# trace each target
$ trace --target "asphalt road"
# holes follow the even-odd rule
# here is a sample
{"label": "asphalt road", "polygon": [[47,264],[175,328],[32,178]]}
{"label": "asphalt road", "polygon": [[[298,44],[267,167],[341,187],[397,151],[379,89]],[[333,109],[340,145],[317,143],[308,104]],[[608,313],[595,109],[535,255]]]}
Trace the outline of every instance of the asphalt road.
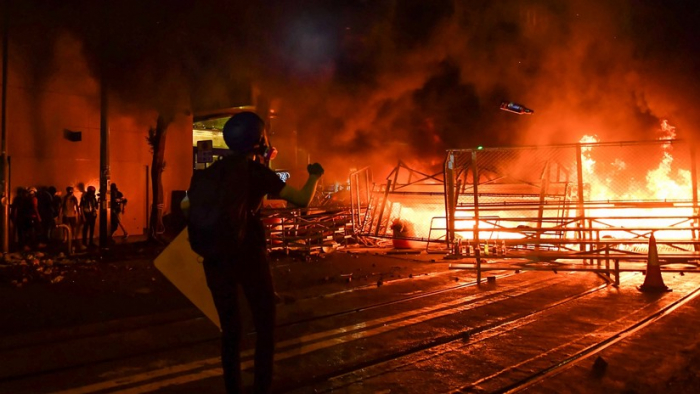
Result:
{"label": "asphalt road", "polygon": [[[281,301],[278,307],[278,341],[275,392],[421,393],[432,392],[507,392],[509,385],[528,392],[617,392],[622,393],[697,392],[700,349],[695,331],[700,319],[698,289],[700,278],[695,275],[663,274],[673,292],[647,295],[635,289],[645,278],[639,273],[624,273],[619,289],[593,273],[540,271],[519,273],[504,271],[489,272],[495,279],[476,287],[474,271],[454,271],[441,254],[392,254],[390,250],[355,248],[305,259],[300,256],[272,255],[273,273]],[[0,267],[0,295],[3,300],[0,351],[0,392],[27,393],[159,392],[164,393],[223,392],[218,357],[218,330],[152,267],[159,248],[135,242],[116,247],[100,260],[89,254],[47,262],[16,262]],[[253,334],[248,313],[244,310],[244,324],[248,333],[244,339],[244,378],[251,382]]]}

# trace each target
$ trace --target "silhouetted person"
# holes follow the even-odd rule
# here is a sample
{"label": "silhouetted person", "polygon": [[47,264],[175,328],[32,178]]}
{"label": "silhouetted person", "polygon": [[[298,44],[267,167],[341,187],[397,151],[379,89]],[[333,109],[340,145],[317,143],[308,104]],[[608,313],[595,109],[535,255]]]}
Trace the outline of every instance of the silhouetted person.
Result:
{"label": "silhouetted person", "polygon": [[81,196],[80,205],[80,211],[83,219],[82,240],[84,247],[92,247],[96,246],[93,241],[96,220],[98,212],[98,204],[96,196],[96,190],[94,186],[88,186],[87,191]]}
{"label": "silhouetted person", "polygon": [[53,219],[53,225],[51,228],[49,235],[49,239],[53,239],[55,237],[56,225],[60,223],[60,216],[61,210],[62,200],[61,196],[57,193],[57,189],[53,186],[50,186],[46,189],[51,196],[51,200]]}
{"label": "silhouetted person", "polygon": [[23,198],[26,199],[27,192],[26,188],[22,187],[17,187],[9,207],[9,216],[11,228],[10,239],[10,243],[13,245],[17,244],[19,247],[19,213]]}
{"label": "silhouetted person", "polygon": [[61,213],[62,223],[67,225],[70,227],[73,240],[77,240],[78,221],[79,209],[79,203],[77,197],[73,193],[75,189],[69,185],[66,189],[66,195],[62,198]]}
{"label": "silhouetted person", "polygon": [[[252,311],[256,334],[254,393],[266,393],[270,391],[273,377],[274,333],[276,300],[266,247],[265,232],[260,215],[262,200],[266,194],[278,195],[282,198],[304,208],[311,201],[318,181],[324,170],[319,164],[308,165],[309,177],[305,185],[299,190],[287,185],[267,166],[268,153],[274,149],[269,147],[262,119],[252,112],[243,112],[232,117],[225,125],[223,134],[230,154],[214,165],[225,165],[225,174],[230,174],[229,181],[222,183],[221,193],[226,193],[225,201],[229,201],[231,211],[246,210],[243,237],[227,255],[214,258],[204,258],[203,262],[207,283],[211,291],[219,317],[222,331],[222,362],[225,384],[228,393],[239,393],[242,389],[240,361],[241,318],[238,297],[238,286],[241,286]],[[221,228],[221,236],[231,240],[232,232],[229,228]],[[182,206],[186,214],[189,201],[185,199]]]}
{"label": "silhouetted person", "polygon": [[110,188],[110,193],[111,197],[110,208],[111,236],[113,237],[115,232],[119,227],[123,232],[123,239],[126,240],[129,235],[122,223],[122,218],[125,212],[127,201],[122,192],[117,187],[116,183],[111,183]]}
{"label": "silhouetted person", "polygon": [[41,220],[38,208],[37,189],[34,187],[29,187],[24,195],[18,199],[17,220],[19,243],[20,249],[27,251],[31,250],[37,247],[37,242],[41,227]]}
{"label": "silhouetted person", "polygon": [[37,191],[38,209],[41,220],[41,230],[39,238],[39,243],[48,244],[50,240],[52,230],[55,226],[55,215],[53,207],[53,197],[47,188],[42,187]]}

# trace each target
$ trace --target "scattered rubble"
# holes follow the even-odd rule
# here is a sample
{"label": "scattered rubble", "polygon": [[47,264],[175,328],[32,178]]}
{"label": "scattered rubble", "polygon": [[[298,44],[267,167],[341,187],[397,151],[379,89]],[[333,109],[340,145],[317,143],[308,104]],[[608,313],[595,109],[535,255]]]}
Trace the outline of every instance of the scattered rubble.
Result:
{"label": "scattered rubble", "polygon": [[38,252],[15,252],[4,256],[3,262],[0,266],[0,283],[5,282],[17,287],[21,287],[30,283],[37,282],[41,282],[54,284],[64,281],[68,272],[64,268],[69,266],[76,268],[70,272],[75,273],[83,267],[92,270],[96,269],[95,264],[96,260],[91,256],[67,256],[62,252],[52,256],[48,253]]}

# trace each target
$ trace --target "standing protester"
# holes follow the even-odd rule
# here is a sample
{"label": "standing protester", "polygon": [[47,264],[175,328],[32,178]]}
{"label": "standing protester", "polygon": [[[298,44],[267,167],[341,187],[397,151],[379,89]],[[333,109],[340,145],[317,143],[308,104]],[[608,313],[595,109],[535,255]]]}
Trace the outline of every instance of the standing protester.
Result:
{"label": "standing protester", "polygon": [[53,223],[50,227],[49,240],[53,240],[56,236],[56,225],[60,223],[60,215],[61,211],[62,199],[57,190],[54,186],[49,186],[47,190],[51,197],[51,205],[53,217],[52,222]]}
{"label": "standing protester", "polygon": [[93,243],[95,226],[98,210],[98,205],[96,195],[96,190],[94,186],[88,186],[87,190],[88,191],[81,196],[80,205],[80,211],[82,215],[83,222],[82,237],[83,247],[93,247],[97,246]]}
{"label": "standing protester", "polygon": [[66,196],[64,196],[62,201],[61,210],[62,223],[67,225],[70,227],[73,241],[77,240],[77,236],[79,208],[79,203],[77,197],[73,194],[74,188],[69,185],[66,189]]}
{"label": "standing protester", "polygon": [[119,227],[123,232],[123,239],[126,240],[129,235],[122,223],[122,217],[124,214],[127,201],[122,192],[117,187],[116,183],[111,183],[110,188],[111,199],[110,208],[111,236],[113,237],[115,232]]}
{"label": "standing protester", "polygon": [[55,226],[55,214],[53,208],[53,197],[46,187],[41,187],[38,191],[37,195],[38,203],[38,209],[42,225],[39,240],[44,245],[49,243],[52,230]]}
{"label": "standing protester", "polygon": [[26,200],[28,196],[27,189],[23,187],[17,187],[15,194],[10,205],[10,220],[12,227],[13,232],[10,239],[12,243],[17,242],[17,245],[21,250],[24,245],[22,245],[23,240],[21,232],[20,223],[20,211],[22,210]]}
{"label": "standing protester", "polygon": [[27,194],[19,200],[18,221],[18,229],[20,246],[25,251],[33,250],[37,245],[37,240],[40,232],[41,224],[41,219],[38,208],[37,190],[34,186],[27,189]]}
{"label": "standing protester", "polygon": [[[214,165],[223,166],[224,175],[218,191],[224,199],[227,213],[234,219],[228,221],[229,225],[217,232],[213,242],[230,244],[230,250],[214,257],[204,256],[203,265],[208,286],[212,294],[222,328],[222,362],[226,391],[230,393],[239,393],[242,389],[240,362],[241,318],[238,297],[238,285],[242,288],[252,312],[256,332],[254,393],[268,393],[271,389],[273,373],[274,333],[276,300],[266,247],[265,233],[260,214],[260,210],[264,196],[268,194],[276,195],[298,206],[305,207],[313,197],[317,183],[324,171],[317,163],[308,166],[309,178],[300,190],[285,184],[267,165],[274,148],[269,147],[263,120],[253,112],[242,112],[229,119],[223,128],[224,139],[230,153]],[[188,219],[192,223],[196,207],[193,193],[191,202],[186,199],[182,207],[185,212],[190,208],[192,215]]]}

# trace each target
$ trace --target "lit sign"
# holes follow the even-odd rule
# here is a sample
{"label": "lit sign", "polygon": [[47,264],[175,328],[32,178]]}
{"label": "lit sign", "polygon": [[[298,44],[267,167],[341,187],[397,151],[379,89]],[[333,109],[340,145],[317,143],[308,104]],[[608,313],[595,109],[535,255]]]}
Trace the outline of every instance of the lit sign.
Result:
{"label": "lit sign", "polygon": [[201,140],[197,142],[197,163],[213,163],[213,140]]}

